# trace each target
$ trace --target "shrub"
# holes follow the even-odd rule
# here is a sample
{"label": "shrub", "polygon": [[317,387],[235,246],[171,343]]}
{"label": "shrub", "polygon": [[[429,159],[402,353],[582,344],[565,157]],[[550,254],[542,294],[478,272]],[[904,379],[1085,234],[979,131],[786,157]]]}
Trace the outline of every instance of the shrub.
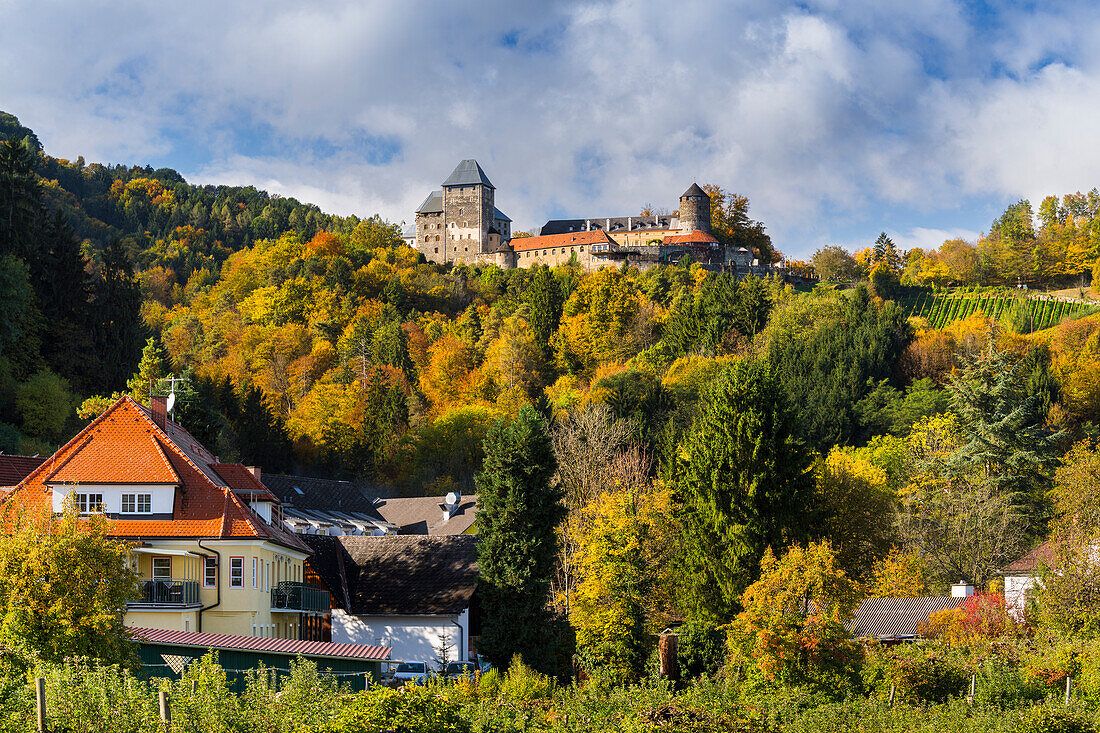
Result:
{"label": "shrub", "polygon": [[723,633],[711,622],[699,620],[685,622],[678,630],[677,655],[682,676],[686,680],[703,675],[713,676],[722,664],[725,653],[725,641]]}
{"label": "shrub", "polygon": [[517,654],[513,659],[505,676],[500,686],[500,697],[510,701],[526,701],[549,698],[554,692],[554,682],[552,678],[537,672],[525,664]]}
{"label": "shrub", "polygon": [[397,689],[375,688],[356,695],[351,703],[320,729],[329,733],[377,733],[384,730],[397,730],[406,733],[468,733],[471,727],[455,707],[434,691],[413,685],[407,685]]}
{"label": "shrub", "polygon": [[1024,714],[1018,729],[1020,733],[1095,733],[1095,727],[1078,713],[1070,709],[1054,706],[1036,706]]}
{"label": "shrub", "polygon": [[897,658],[894,664],[891,677],[901,693],[914,701],[942,703],[964,691],[968,678],[962,667],[939,650],[919,648],[914,653]]}
{"label": "shrub", "polygon": [[1046,692],[1046,687],[1040,682],[1027,674],[1019,666],[996,659],[989,659],[980,668],[976,682],[975,699],[977,703],[986,703],[1004,707],[1018,704],[1022,701],[1035,701],[1042,700]]}

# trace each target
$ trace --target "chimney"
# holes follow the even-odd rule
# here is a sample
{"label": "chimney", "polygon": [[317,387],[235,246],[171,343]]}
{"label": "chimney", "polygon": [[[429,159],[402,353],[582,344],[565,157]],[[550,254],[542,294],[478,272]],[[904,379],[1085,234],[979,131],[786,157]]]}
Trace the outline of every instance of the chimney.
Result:
{"label": "chimney", "polygon": [[246,466],[247,470],[251,472],[258,481],[262,481],[261,476],[261,468],[257,466]]}
{"label": "chimney", "polygon": [[605,231],[610,231],[611,227],[610,221],[610,217],[606,219]]}
{"label": "chimney", "polygon": [[151,396],[150,401],[150,406],[152,418],[155,424],[163,430],[167,431],[167,415],[167,396]]}
{"label": "chimney", "polygon": [[591,224],[590,220],[586,220],[585,225],[585,229],[586,231],[590,230],[591,226]]}
{"label": "chimney", "polygon": [[967,598],[973,596],[975,591],[974,587],[965,581],[960,580],[952,586],[951,595],[954,598]]}

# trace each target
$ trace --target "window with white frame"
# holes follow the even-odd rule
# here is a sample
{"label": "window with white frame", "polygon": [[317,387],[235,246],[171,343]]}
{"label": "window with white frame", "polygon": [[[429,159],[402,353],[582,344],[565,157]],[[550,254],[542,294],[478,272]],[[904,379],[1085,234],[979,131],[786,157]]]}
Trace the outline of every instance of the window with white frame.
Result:
{"label": "window with white frame", "polygon": [[127,514],[138,513],[151,513],[151,494],[135,494],[123,493],[121,503],[121,513]]}
{"label": "window with white frame", "polygon": [[244,588],[244,557],[232,557],[230,560],[230,588]]}
{"label": "window with white frame", "polygon": [[76,506],[81,514],[87,514],[103,511],[103,495],[99,493],[91,494],[79,493],[75,495]]}
{"label": "window with white frame", "polygon": [[166,581],[171,579],[171,557],[152,557],[152,576],[153,580]]}
{"label": "window with white frame", "polygon": [[252,559],[252,586],[254,589],[258,588],[259,583],[258,574],[258,558],[254,556]]}
{"label": "window with white frame", "polygon": [[204,587],[212,588],[216,586],[217,578],[217,558],[213,557],[206,557],[204,560]]}

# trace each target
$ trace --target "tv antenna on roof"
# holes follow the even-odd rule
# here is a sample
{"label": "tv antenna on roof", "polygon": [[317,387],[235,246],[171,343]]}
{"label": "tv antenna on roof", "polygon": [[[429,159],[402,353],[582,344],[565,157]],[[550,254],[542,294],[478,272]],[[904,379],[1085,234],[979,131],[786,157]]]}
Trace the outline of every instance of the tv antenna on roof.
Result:
{"label": "tv antenna on roof", "polygon": [[176,394],[175,389],[177,384],[185,382],[185,378],[173,376],[159,380],[163,386],[166,384],[170,391],[167,397],[166,412],[171,413],[176,402]]}

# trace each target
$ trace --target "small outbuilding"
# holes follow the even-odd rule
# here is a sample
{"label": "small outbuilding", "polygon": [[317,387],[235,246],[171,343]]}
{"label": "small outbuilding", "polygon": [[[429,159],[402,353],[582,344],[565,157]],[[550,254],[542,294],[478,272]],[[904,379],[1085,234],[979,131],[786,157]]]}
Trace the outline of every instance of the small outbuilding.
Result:
{"label": "small outbuilding", "polygon": [[480,627],[475,594],[478,583],[475,535],[440,536],[406,535],[379,537],[303,535],[314,551],[307,564],[313,579],[332,593],[332,641],[353,644],[372,644],[392,648],[393,660],[438,662],[445,646],[450,661],[466,660],[475,654]]}
{"label": "small outbuilding", "polygon": [[247,673],[262,667],[280,675],[289,673],[291,662],[300,657],[315,662],[320,671],[333,675],[356,691],[380,681],[382,663],[390,659],[391,650],[384,646],[320,642],[143,628],[130,628],[131,633],[139,646],[139,657],[146,676],[179,679],[188,664],[210,652],[217,653],[219,663],[239,693],[244,687]]}

